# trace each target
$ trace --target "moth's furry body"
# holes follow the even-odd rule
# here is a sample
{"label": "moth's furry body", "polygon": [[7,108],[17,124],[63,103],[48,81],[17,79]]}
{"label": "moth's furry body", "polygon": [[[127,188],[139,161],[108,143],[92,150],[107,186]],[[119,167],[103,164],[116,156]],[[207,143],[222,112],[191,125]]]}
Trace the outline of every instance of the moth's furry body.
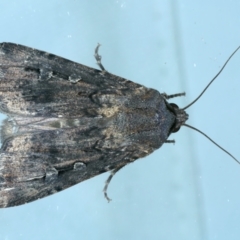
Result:
{"label": "moth's furry body", "polygon": [[0,158],[0,207],[8,207],[23,204],[49,195],[107,171],[121,167],[139,158],[145,157],[160,147],[167,139],[176,120],[175,114],[169,110],[168,104],[163,96],[158,91],[151,89],[104,71],[97,70],[42,51],[11,43],[1,43],[0,48],[0,111],[8,115],[8,119],[3,122],[2,131],[2,144]]}

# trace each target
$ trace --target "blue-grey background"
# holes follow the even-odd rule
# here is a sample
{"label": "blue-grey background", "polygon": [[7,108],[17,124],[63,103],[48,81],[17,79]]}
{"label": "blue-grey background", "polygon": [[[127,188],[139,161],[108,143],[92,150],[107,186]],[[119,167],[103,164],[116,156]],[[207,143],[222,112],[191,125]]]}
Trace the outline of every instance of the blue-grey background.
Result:
{"label": "blue-grey background", "polygon": [[[62,240],[69,239],[136,239],[140,240],[151,239],[177,240],[210,239],[230,240],[240,239],[240,166],[198,133],[184,127],[176,134],[170,136],[176,140],[176,145],[167,144],[148,157],[137,161],[118,172],[111,182],[108,193],[113,200],[109,205],[103,196],[102,190],[108,173],[98,176],[52,196],[23,206],[0,210],[0,240],[33,239],[31,240],[54,239]],[[93,54],[97,42],[102,44],[100,51],[105,68],[115,74],[170,94],[186,91],[187,97],[172,100],[183,107],[195,98],[219,70],[229,56],[240,43],[240,0],[225,1],[155,0],[142,1],[134,0],[65,0],[33,1],[27,0],[17,1],[0,1],[0,42],[14,42],[50,52],[92,67],[97,67]],[[240,116],[239,112],[240,68],[240,51],[232,59],[217,80],[200,100],[188,110],[190,117],[188,123],[204,131],[240,160]]]}

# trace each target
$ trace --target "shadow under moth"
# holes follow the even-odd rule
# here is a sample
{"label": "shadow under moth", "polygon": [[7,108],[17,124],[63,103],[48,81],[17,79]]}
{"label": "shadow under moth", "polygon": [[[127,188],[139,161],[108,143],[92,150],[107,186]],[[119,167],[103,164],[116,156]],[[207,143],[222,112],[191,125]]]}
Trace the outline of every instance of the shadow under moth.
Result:
{"label": "shadow under moth", "polygon": [[13,43],[0,43],[0,111],[9,117],[3,121],[1,129],[0,176],[0,207],[9,207],[24,204],[55,193],[107,171],[112,171],[104,188],[104,192],[107,199],[107,186],[114,174],[125,165],[148,155],[162,146],[164,142],[172,142],[168,138],[171,133],[177,131],[182,125],[189,126],[184,122],[189,118],[184,109],[180,109],[174,104],[168,102],[167,98],[184,95],[180,94],[172,95],[160,94],[157,90],[151,89],[112,74],[106,71],[101,63],[101,58],[98,54],[99,44],[95,51],[95,57],[101,70],[94,69],[48,53]]}

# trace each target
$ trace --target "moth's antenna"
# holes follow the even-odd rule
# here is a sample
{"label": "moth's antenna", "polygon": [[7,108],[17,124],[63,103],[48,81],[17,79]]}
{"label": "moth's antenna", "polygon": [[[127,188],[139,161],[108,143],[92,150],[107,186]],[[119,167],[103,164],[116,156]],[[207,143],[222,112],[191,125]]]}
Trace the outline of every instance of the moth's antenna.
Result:
{"label": "moth's antenna", "polygon": [[240,46],[230,55],[230,56],[225,63],[218,73],[216,75],[204,89],[198,97],[188,105],[185,107],[181,109],[184,110],[188,108],[196,102],[203,94],[212,83],[220,74],[223,70],[229,61],[238,50],[239,50]]}
{"label": "moth's antenna", "polygon": [[185,126],[194,130],[200,133],[207,138],[214,144],[227,154],[232,158],[239,164],[240,164],[240,163],[235,157],[222,147],[213,140],[208,136],[204,133],[198,129],[189,125],[184,123],[183,126]]}
{"label": "moth's antenna", "polygon": [[[198,97],[188,105],[185,107],[181,109],[183,111],[188,108],[196,102],[203,94],[213,82],[220,74],[226,66],[227,64],[233,56],[240,48],[240,45],[229,57],[220,70],[215,76],[204,89]],[[208,136],[204,133],[198,129],[189,125],[184,122],[182,125],[192,129],[200,133],[208,139],[219,148],[227,154],[232,158],[239,164],[240,164],[240,160],[239,162],[235,157],[222,147],[214,141]]]}

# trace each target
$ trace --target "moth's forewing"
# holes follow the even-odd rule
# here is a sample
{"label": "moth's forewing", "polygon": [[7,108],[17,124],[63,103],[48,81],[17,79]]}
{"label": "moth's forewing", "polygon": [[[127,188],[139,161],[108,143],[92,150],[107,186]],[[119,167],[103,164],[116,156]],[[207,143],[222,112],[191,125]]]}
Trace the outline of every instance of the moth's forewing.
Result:
{"label": "moth's forewing", "polygon": [[167,108],[164,99],[158,91],[151,89],[106,72],[101,71],[82,65],[48,53],[12,43],[1,43],[0,48],[0,110],[10,117],[2,123],[1,136],[2,143],[0,159],[0,207],[8,207],[23,204],[49,195],[62,190],[75,184],[109,170],[126,164],[151,153],[165,142],[176,117]]}

